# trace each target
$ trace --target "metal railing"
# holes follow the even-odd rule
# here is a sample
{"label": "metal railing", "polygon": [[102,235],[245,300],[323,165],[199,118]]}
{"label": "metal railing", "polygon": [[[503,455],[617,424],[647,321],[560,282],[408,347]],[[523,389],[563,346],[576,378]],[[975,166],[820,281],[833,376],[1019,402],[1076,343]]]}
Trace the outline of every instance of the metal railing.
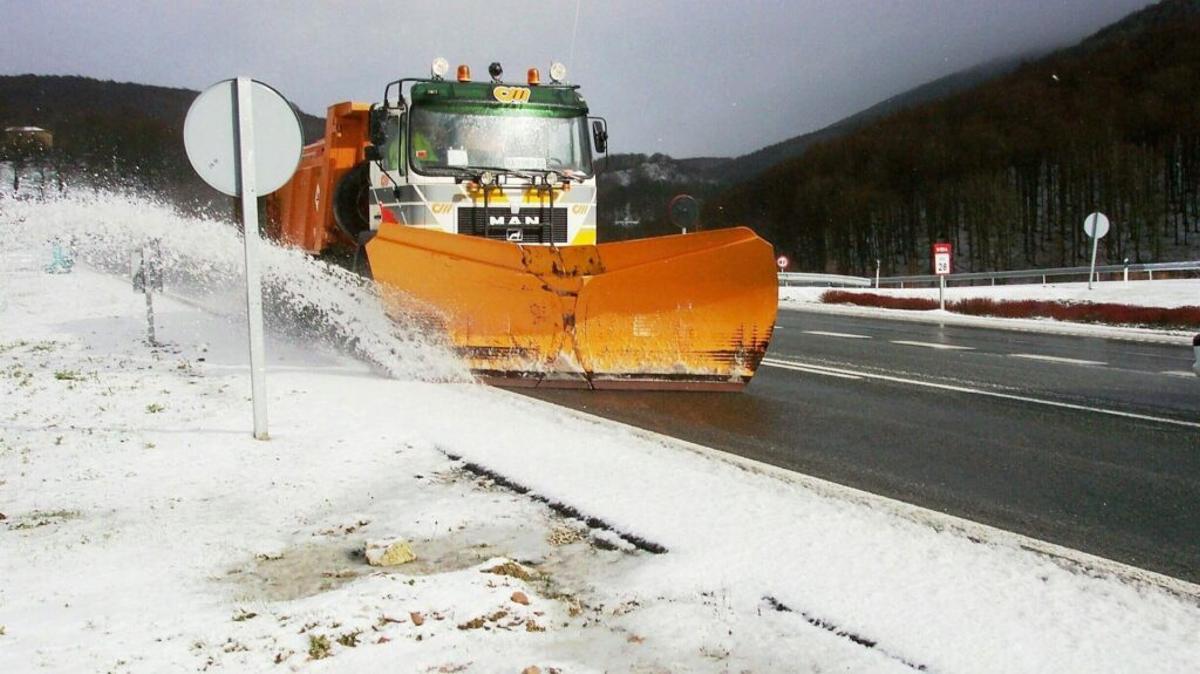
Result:
{"label": "metal railing", "polygon": [[820,286],[831,287],[840,286],[869,287],[873,284],[869,278],[831,274],[809,273],[779,272],[779,286]]}
{"label": "metal railing", "polygon": [[[990,280],[994,286],[996,279],[1040,279],[1043,284],[1051,277],[1079,276],[1086,280],[1090,268],[1089,266],[960,273],[946,275],[946,283]],[[1128,280],[1130,273],[1146,274],[1149,281],[1154,279],[1154,272],[1200,271],[1200,261],[1184,261],[1180,262],[1101,265],[1096,266],[1096,274],[1121,274],[1124,280]],[[879,278],[879,286],[898,286],[902,288],[906,285],[938,284],[938,275],[924,275],[896,276]]]}

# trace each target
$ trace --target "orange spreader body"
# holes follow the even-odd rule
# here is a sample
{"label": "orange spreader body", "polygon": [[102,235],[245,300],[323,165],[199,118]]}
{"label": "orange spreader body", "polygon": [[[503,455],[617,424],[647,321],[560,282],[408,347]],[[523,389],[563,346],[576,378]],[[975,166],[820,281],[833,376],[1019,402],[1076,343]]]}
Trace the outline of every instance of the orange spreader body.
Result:
{"label": "orange spreader body", "polygon": [[525,245],[385,223],[366,247],[372,272],[395,316],[421,315],[444,328],[452,343],[478,376],[498,385],[606,388],[699,389],[738,390],[748,383],[767,351],[777,312],[777,280],[772,246],[744,227],[597,245],[561,246]]}

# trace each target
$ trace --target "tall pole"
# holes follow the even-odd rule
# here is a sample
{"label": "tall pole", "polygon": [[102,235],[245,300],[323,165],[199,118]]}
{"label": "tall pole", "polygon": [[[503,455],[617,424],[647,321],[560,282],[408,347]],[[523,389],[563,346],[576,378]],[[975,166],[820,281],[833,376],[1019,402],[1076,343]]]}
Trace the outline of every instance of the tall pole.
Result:
{"label": "tall pole", "polygon": [[235,80],[238,119],[239,178],[245,254],[247,313],[250,348],[250,359],[254,429],[254,438],[261,440],[268,440],[265,377],[265,356],[261,285],[258,256],[260,243],[255,175],[254,134],[253,128],[252,85],[250,78],[240,77]]}
{"label": "tall pole", "polygon": [[1093,249],[1091,259],[1091,264],[1088,282],[1088,289],[1091,290],[1093,285],[1093,278],[1095,274],[1096,259],[1097,255],[1099,237],[1097,236],[1098,214],[1092,215],[1092,224],[1091,235],[1093,239]]}
{"label": "tall pole", "polygon": [[939,303],[941,311],[945,311],[945,297],[944,299],[945,284],[946,276],[939,274]]}

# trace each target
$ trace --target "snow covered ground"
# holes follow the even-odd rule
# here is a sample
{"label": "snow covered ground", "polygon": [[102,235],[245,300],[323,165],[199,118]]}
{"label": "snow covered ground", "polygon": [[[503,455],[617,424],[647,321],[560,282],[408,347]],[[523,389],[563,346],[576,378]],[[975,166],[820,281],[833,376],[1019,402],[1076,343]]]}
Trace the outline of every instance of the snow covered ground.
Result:
{"label": "snow covered ground", "polygon": [[[1112,574],[1101,561],[1090,569],[1025,550],[1019,543],[939,516],[470,383],[436,341],[381,321],[362,290],[338,274],[277,248],[268,255],[267,278],[294,284],[318,306],[291,316],[331,322],[328,330],[277,330],[268,344],[271,441],[251,440],[244,327],[236,318],[236,239],[227,225],[184,219],[142,200],[99,195],[46,205],[0,201],[0,564],[0,671],[342,671],[486,672],[691,671],[1113,671],[1194,672],[1200,670],[1200,589],[1147,574]],[[159,347],[144,342],[144,302],[115,271],[123,250],[145,233],[161,237],[176,280],[197,298],[157,300]],[[388,569],[367,566],[359,553],[367,540],[409,539],[418,561]],[[82,259],[71,274],[44,274],[50,254],[39,233],[73,236]],[[349,328],[361,333],[354,347],[372,366],[333,347]]]}
{"label": "snow covered ground", "polygon": [[[1190,345],[1193,332],[1067,322],[1046,318],[1017,319],[959,314],[940,310],[906,310],[844,304],[825,304],[820,301],[821,294],[831,289],[824,287],[780,287],[780,308],[843,315],[1035,332]],[[1089,292],[1086,282],[1078,283],[948,287],[946,291],[946,302],[976,297],[1003,300],[1027,299],[1129,304],[1133,305],[1171,307],[1200,305],[1200,279],[1098,283]],[[914,289],[837,288],[842,291],[905,297],[920,297],[937,300],[937,287]]]}

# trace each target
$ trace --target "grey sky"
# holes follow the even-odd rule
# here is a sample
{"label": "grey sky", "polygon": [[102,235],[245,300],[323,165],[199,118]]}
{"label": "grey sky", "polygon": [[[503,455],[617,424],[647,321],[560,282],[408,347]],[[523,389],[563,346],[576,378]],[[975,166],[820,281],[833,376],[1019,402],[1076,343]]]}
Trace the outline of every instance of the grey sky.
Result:
{"label": "grey sky", "polygon": [[100,78],[199,89],[226,77],[245,73],[274,85],[308,112],[323,114],[326,106],[341,99],[378,100],[385,82],[405,76],[425,76],[435,55],[470,64],[477,79],[485,77],[488,62],[501,60],[509,78],[520,78],[530,65],[546,70],[551,60],[565,61],[571,81],[581,84],[594,113],[608,117],[614,151],[665,152],[676,156],[735,155],[820,127],[915,85],[997,57],[1073,42],[1145,4],[1148,0],[815,0],[743,2],[579,1],[578,29],[572,41],[577,2],[448,1],[444,0],[340,2],[286,1],[201,2],[120,0],[115,2],[0,0],[0,73],[77,74]]}

